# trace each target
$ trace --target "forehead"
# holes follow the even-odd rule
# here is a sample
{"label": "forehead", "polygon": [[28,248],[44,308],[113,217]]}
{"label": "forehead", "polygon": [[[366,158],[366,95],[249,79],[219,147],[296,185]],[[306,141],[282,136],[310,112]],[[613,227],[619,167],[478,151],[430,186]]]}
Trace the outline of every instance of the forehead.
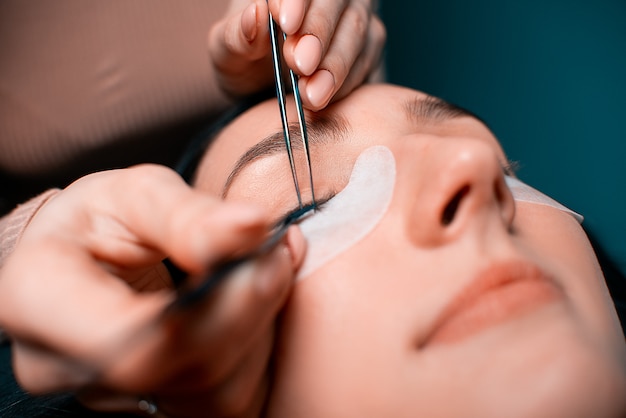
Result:
{"label": "forehead", "polygon": [[[407,104],[431,97],[424,93],[404,87],[382,84],[362,86],[345,98],[331,105],[321,112],[322,115],[339,115],[348,122],[354,138],[380,138],[384,136],[405,135],[415,131],[415,127],[419,125],[420,132],[441,135],[466,135],[482,137],[493,143],[499,154],[503,154],[497,141],[486,126],[476,119],[467,117],[446,119],[445,123],[423,123],[407,117]],[[211,180],[199,182],[198,187],[220,195],[220,187],[224,185],[230,171],[237,160],[251,147],[267,136],[282,130],[280,115],[276,99],[271,99],[252,108],[233,121],[216,137],[199,168],[198,178]],[[298,121],[293,100],[289,98],[287,109],[290,123]],[[316,115],[306,111],[307,122],[312,120]]]}
{"label": "forehead", "polygon": [[[248,110],[223,129],[214,140],[199,167],[197,179],[210,179],[210,181],[199,181],[198,187],[219,195],[219,187],[224,184],[230,170],[239,157],[263,138],[282,129],[279,110],[276,99],[270,99]],[[373,85],[362,87],[345,98],[327,107],[323,112],[332,114],[341,113],[355,126],[361,125],[360,120],[375,117],[381,120],[386,120],[401,110],[401,102],[410,96],[418,95],[427,96],[413,90],[387,85]],[[293,99],[289,96],[287,106],[289,121],[297,121]],[[387,110],[388,114],[381,114],[375,110],[380,107]],[[309,120],[313,115],[307,110],[305,117]],[[391,108],[397,108],[393,112]]]}

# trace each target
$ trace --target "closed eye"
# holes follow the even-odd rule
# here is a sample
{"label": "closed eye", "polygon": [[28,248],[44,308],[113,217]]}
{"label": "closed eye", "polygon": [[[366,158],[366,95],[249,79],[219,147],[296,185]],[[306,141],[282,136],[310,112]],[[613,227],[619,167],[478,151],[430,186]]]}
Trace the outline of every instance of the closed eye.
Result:
{"label": "closed eye", "polygon": [[305,217],[312,215],[316,212],[321,211],[324,207],[337,193],[332,192],[320,199],[317,199],[315,203],[311,202],[306,204],[301,208],[296,208],[288,212],[284,215],[280,217],[278,221],[274,223],[274,228],[282,228],[297,223]]}

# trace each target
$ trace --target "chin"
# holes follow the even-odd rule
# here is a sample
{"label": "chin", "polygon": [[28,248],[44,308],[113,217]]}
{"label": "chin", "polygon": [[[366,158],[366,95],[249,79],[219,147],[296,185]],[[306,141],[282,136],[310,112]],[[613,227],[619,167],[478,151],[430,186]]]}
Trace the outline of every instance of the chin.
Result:
{"label": "chin", "polygon": [[493,407],[485,411],[482,407],[478,409],[476,415],[470,414],[469,416],[491,417],[495,418],[505,416],[512,418],[562,418],[583,417],[606,418],[626,418],[626,386],[623,375],[619,375],[615,370],[602,370],[602,365],[594,365],[588,364],[596,370],[580,368],[576,370],[569,369],[566,373],[551,377],[549,373],[538,374],[536,381],[527,394],[522,393],[510,394],[499,402],[492,402]]}
{"label": "chin", "polygon": [[[417,416],[449,418],[466,417],[495,418],[570,418],[574,417],[615,418],[626,418],[626,373],[624,347],[620,350],[607,348],[607,344],[585,337],[585,333],[559,315],[560,320],[546,321],[542,324],[532,320],[524,332],[518,327],[504,334],[496,332],[477,338],[476,344],[471,343],[443,349],[454,356],[440,356],[433,351],[429,364],[420,363],[413,371],[421,376],[403,376],[406,380],[393,380],[411,367],[402,362],[393,367],[394,372],[386,374],[366,361],[356,361],[362,369],[344,379],[330,378],[326,372],[338,370],[328,364],[308,370],[323,381],[323,385],[308,386],[301,364],[308,361],[290,363],[291,369],[288,379],[283,379],[278,386],[281,390],[273,390],[267,416],[282,418],[293,417],[380,417],[409,418]],[[506,340],[507,344],[500,345],[493,342]],[[341,362],[334,365],[342,368]]]}
{"label": "chin", "polygon": [[465,409],[474,412],[464,416],[527,418],[560,418],[583,417],[606,418],[626,418],[626,369],[623,363],[610,354],[605,353],[590,344],[582,344],[566,340],[559,340],[559,335],[555,334],[551,349],[537,352],[520,362],[512,370],[500,365],[504,372],[500,379],[494,376],[487,385],[474,396],[467,396],[479,401],[472,404],[474,408]]}

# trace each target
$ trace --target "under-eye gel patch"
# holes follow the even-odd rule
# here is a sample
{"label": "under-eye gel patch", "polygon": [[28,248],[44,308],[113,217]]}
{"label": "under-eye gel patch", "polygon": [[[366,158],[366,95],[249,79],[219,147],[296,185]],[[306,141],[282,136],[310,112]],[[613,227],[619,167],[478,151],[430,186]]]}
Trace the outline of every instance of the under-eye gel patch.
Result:
{"label": "under-eye gel patch", "polygon": [[381,220],[386,212],[392,198],[396,175],[395,159],[391,151],[385,146],[374,146],[364,150],[356,161],[349,182],[345,188],[324,205],[323,209],[302,221],[300,227],[308,243],[307,254],[297,277],[299,279],[306,277],[351,247],[370,233]]}
{"label": "under-eye gel patch", "polygon": [[583,222],[584,217],[561,204],[560,203],[532,187],[513,177],[505,176],[505,178],[507,185],[511,191],[515,200],[545,205],[556,208],[573,216],[579,223]]}

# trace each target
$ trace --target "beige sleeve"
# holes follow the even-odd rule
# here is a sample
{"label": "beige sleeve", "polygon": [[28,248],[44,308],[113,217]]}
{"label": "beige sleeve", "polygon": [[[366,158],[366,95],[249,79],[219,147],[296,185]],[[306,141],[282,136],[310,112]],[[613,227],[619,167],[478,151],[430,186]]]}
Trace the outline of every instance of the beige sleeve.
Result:
{"label": "beige sleeve", "polygon": [[48,200],[59,192],[59,189],[51,189],[32,199],[18,206],[11,212],[0,219],[0,267],[1,269],[6,259],[13,251],[28,224],[36,213]]}
{"label": "beige sleeve", "polygon": [[[158,138],[158,133],[187,124],[192,120],[217,114],[229,103],[218,86],[207,48],[207,37],[211,26],[224,15],[229,0],[117,0],[95,1],[73,0],[1,0],[0,5],[0,139],[0,167],[16,176],[43,176],[66,169],[69,164],[79,165],[112,154],[116,158],[117,144],[127,143],[153,152],[152,148],[165,147],[161,142],[172,142],[171,138]],[[136,138],[150,137],[138,146]],[[126,158],[141,160],[141,154]],[[133,149],[121,151],[131,153]]]}

